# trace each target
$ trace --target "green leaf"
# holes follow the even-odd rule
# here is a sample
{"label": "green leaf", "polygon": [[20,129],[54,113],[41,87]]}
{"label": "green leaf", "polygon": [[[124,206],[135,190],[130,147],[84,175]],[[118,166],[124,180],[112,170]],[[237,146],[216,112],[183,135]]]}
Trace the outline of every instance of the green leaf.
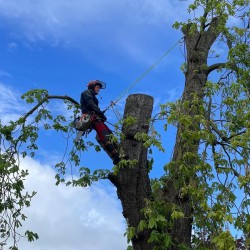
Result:
{"label": "green leaf", "polygon": [[37,233],[35,233],[31,231],[26,230],[28,231],[25,232],[25,236],[29,239],[27,240],[30,241],[30,242],[38,239],[39,238]]}
{"label": "green leaf", "polygon": [[180,219],[184,217],[184,214],[183,213],[176,210],[172,212],[171,217],[173,220],[178,219]]}
{"label": "green leaf", "polygon": [[141,231],[142,231],[147,228],[147,224],[145,220],[141,220],[138,226],[138,230]]}
{"label": "green leaf", "polygon": [[149,229],[157,228],[157,223],[156,218],[152,217],[149,219],[148,226]]}

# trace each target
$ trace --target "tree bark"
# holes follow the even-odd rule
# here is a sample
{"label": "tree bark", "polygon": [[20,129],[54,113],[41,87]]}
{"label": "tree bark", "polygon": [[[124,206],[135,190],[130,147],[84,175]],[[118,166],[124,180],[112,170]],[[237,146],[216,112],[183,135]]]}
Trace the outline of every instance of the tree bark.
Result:
{"label": "tree bark", "polygon": [[[140,94],[131,95],[127,98],[124,115],[124,119],[131,116],[137,119],[136,123],[129,126],[123,125],[122,131],[125,136],[120,146],[121,150],[126,153],[126,157],[130,160],[136,160],[139,162],[134,166],[126,166],[119,169],[118,175],[110,175],[109,180],[116,186],[118,197],[121,201],[123,209],[123,214],[127,222],[129,227],[133,227],[137,230],[139,223],[143,218],[141,211],[145,206],[145,200],[150,199],[151,193],[150,180],[147,167],[147,148],[143,146],[143,142],[134,139],[134,136],[139,132],[148,133],[149,125],[149,119],[150,121],[153,105],[153,99],[151,96]],[[153,250],[152,245],[147,243],[151,232],[146,230],[139,233],[132,239],[133,248],[136,250]]]}
{"label": "tree bark", "polygon": [[[177,127],[177,133],[172,162],[176,169],[170,169],[169,175],[163,189],[163,198],[168,203],[174,204],[174,206],[183,212],[185,218],[176,220],[170,231],[174,244],[168,249],[175,250],[179,250],[181,244],[191,248],[191,239],[193,215],[193,209],[191,200],[189,195],[181,196],[181,188],[190,183],[190,181],[196,179],[196,174],[193,170],[194,165],[197,163],[199,146],[199,139],[192,139],[183,137],[183,133],[187,131],[194,133],[200,131],[200,123],[195,121],[195,116],[204,115],[200,107],[203,103],[208,72],[207,58],[210,49],[216,39],[220,33],[218,29],[219,22],[219,18],[214,18],[209,27],[205,26],[207,30],[198,31],[197,27],[190,24],[183,29],[187,51],[187,69],[185,73],[185,86],[182,98],[182,104],[180,112],[182,116],[189,116],[193,122],[189,125],[179,123]],[[135,140],[134,137],[137,132],[148,132],[149,119],[151,115],[153,103],[153,98],[148,95],[132,95],[128,97],[125,109],[124,118],[130,116],[138,118],[138,123],[131,126],[123,126],[123,131],[125,138],[121,144],[121,148],[126,154],[130,160],[136,159],[138,162],[132,169],[128,166],[119,169],[119,175],[110,175],[110,181],[116,186],[118,196],[121,201],[123,209],[123,214],[127,221],[129,226],[137,229],[139,223],[143,216],[141,211],[145,206],[145,200],[151,198],[151,193],[150,181],[147,168],[147,148],[144,147],[142,142]],[[153,250],[153,245],[148,243],[150,232],[146,230],[132,239],[132,243],[135,250]],[[183,175],[179,164],[183,164],[191,170],[189,175]],[[185,153],[188,153],[197,156],[192,159],[184,160]]]}
{"label": "tree bark", "polygon": [[[174,244],[171,248],[171,250],[176,250],[180,249],[179,245],[183,244],[191,248],[191,239],[193,215],[193,209],[191,201],[187,194],[184,198],[181,194],[181,188],[186,185],[191,181],[195,180],[196,176],[195,171],[192,170],[197,161],[200,140],[196,139],[192,139],[183,137],[183,133],[189,131],[190,133],[194,133],[200,130],[200,124],[193,119],[199,115],[204,115],[198,106],[203,105],[203,100],[205,93],[205,89],[208,73],[207,59],[210,48],[220,33],[218,30],[219,20],[218,18],[214,18],[207,30],[200,31],[191,24],[186,26],[183,32],[185,36],[185,40],[187,51],[187,68],[185,74],[185,86],[181,101],[186,105],[182,105],[180,111],[181,115],[191,117],[192,122],[189,126],[179,123],[177,127],[177,133],[172,162],[174,162],[175,169],[171,169],[169,179],[168,177],[164,191],[165,200],[176,205],[184,214],[184,218],[176,220],[171,231],[172,237]],[[182,173],[179,167],[183,163],[190,171],[190,175],[188,176]],[[184,156],[187,152],[197,156],[192,159],[184,160]]]}

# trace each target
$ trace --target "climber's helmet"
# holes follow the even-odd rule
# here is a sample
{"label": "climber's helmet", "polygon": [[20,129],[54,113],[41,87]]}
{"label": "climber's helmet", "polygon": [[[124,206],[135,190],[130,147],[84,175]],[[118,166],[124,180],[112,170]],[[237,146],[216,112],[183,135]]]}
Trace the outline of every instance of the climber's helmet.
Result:
{"label": "climber's helmet", "polygon": [[98,80],[94,80],[90,81],[87,85],[88,89],[94,89],[97,84],[100,88],[101,89],[105,89],[106,87],[106,83],[102,81]]}

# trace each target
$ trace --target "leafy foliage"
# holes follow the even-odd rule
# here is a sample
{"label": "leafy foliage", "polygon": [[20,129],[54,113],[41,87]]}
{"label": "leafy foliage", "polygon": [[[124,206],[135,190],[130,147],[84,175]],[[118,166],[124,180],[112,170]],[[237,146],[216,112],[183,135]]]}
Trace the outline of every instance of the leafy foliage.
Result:
{"label": "leafy foliage", "polygon": [[[181,99],[174,103],[168,103],[162,106],[161,116],[166,118],[166,127],[172,125],[182,129],[177,140],[183,141],[183,145],[180,159],[173,161],[165,165],[166,175],[152,184],[155,199],[149,202],[144,212],[148,222],[143,221],[139,228],[146,227],[149,222],[149,227],[153,229],[151,238],[160,250],[162,239],[172,227],[175,221],[181,219],[184,215],[181,206],[171,212],[176,203],[167,204],[164,196],[164,190],[168,188],[168,183],[174,181],[173,185],[178,191],[179,199],[190,199],[193,209],[192,217],[193,226],[192,249],[248,249],[250,233],[249,209],[250,203],[249,183],[250,171],[249,155],[250,151],[249,128],[250,103],[249,92],[250,33],[247,25],[249,21],[249,1],[196,1],[188,7],[190,12],[203,10],[205,15],[191,19],[186,23],[175,23],[174,27],[184,30],[190,26],[190,35],[195,35],[198,29],[201,35],[208,30],[215,17],[219,17],[220,21],[219,28],[221,36],[218,37],[217,42],[225,42],[228,46],[228,57],[226,62],[220,62],[210,66],[204,64],[202,69],[207,70],[208,75],[217,69],[216,73],[207,81],[204,97],[202,99],[195,93],[187,100]],[[243,238],[241,246],[237,246],[236,235],[231,235],[236,228]],[[230,16],[241,19],[242,23],[237,27],[230,25]],[[158,218],[167,218],[164,223],[158,223]],[[197,142],[199,146],[197,151],[193,149]],[[190,247],[181,245],[178,249],[184,248],[188,249]],[[217,59],[225,60],[216,54]],[[188,74],[187,66],[184,73]],[[172,249],[167,245],[165,249]],[[200,38],[198,36],[197,47]],[[192,62],[186,61],[187,65]]]}
{"label": "leafy foliage", "polygon": [[[249,79],[250,72],[249,65],[250,61],[249,0],[220,1],[216,0],[196,0],[189,5],[188,12],[194,16],[186,22],[176,22],[173,26],[186,34],[197,38],[194,48],[198,47],[201,38],[213,25],[218,20],[217,46],[222,43],[228,47],[227,57],[223,57],[210,51],[209,58],[217,61],[211,65],[205,62],[197,68],[192,69],[193,76],[197,76],[200,72],[207,72],[206,84],[202,90],[203,95],[199,95],[196,88],[186,99],[182,98],[172,103],[162,104],[158,118],[165,120],[165,130],[170,126],[175,126],[180,132],[176,141],[182,142],[178,152],[180,156],[165,165],[165,175],[151,182],[153,197],[146,201],[146,207],[142,210],[143,218],[137,228],[128,226],[126,234],[129,242],[145,230],[150,230],[149,243],[153,243],[155,250],[172,248],[205,250],[212,249],[226,250],[231,249],[249,249],[250,241],[250,164],[249,160],[250,150],[250,90]],[[100,147],[89,141],[75,141],[71,138],[74,135],[72,121],[79,112],[79,105],[71,99],[67,97],[50,96],[46,90],[31,90],[21,97],[34,107],[17,121],[11,121],[8,125],[0,124],[0,175],[1,199],[0,204],[1,220],[1,238],[5,241],[10,238],[14,239],[12,249],[17,249],[18,231],[26,217],[22,212],[23,208],[30,206],[30,202],[35,193],[29,194],[25,192],[24,181],[28,174],[27,170],[20,169],[21,157],[34,157],[39,147],[37,143],[40,128],[57,131],[65,137],[69,145],[61,161],[55,166],[57,170],[56,184],[63,183],[67,185],[86,187],[101,179],[106,179],[110,173],[118,175],[121,168],[132,168],[139,162],[135,160],[123,160],[110,171],[106,169],[98,169],[91,171],[87,166],[81,166],[81,153],[91,147],[99,151]],[[192,208],[192,212],[189,216],[193,221],[192,242],[191,246],[177,243],[171,233],[177,222],[187,218],[184,210],[181,205],[182,201],[187,201]],[[154,117],[151,122],[150,133],[135,133],[133,138],[141,142],[151,153],[153,146],[164,152],[164,147],[161,143],[161,135],[153,128],[158,119]],[[63,99],[69,111],[74,114],[68,121],[63,114],[52,114],[48,108],[49,101],[54,98]],[[125,135],[118,132],[120,124],[134,128],[138,122],[134,117],[128,117],[115,126],[119,137],[110,138],[117,143],[123,140]],[[194,57],[191,62],[186,60],[183,69],[185,75],[189,74],[193,64],[200,58]],[[27,230],[25,235],[30,241],[38,238],[37,234]],[[169,199],[169,183],[177,193],[175,198]],[[235,229],[239,232],[241,238],[236,240]],[[153,158],[149,163],[149,171],[153,166]],[[71,181],[66,177],[71,175]]]}
{"label": "leafy foliage", "polygon": [[[0,211],[1,215],[0,222],[0,230],[2,242],[6,242],[9,239],[13,239],[13,244],[12,249],[18,249],[17,244],[20,237],[25,236],[30,241],[38,239],[38,235],[31,231],[27,230],[24,235],[20,235],[19,230],[22,225],[22,221],[26,220],[27,217],[22,212],[24,207],[29,207],[32,197],[37,193],[33,192],[30,194],[25,191],[24,182],[28,174],[27,170],[20,168],[20,163],[24,157],[34,157],[38,148],[37,141],[39,137],[39,130],[42,128],[46,130],[53,130],[63,134],[68,141],[73,141],[72,137],[74,134],[72,122],[74,119],[73,115],[68,121],[63,114],[53,115],[47,107],[50,99],[62,99],[75,117],[79,112],[79,105],[72,99],[64,96],[50,96],[46,90],[40,89],[27,91],[22,97],[28,104],[34,105],[34,107],[17,121],[11,121],[6,125],[0,124],[0,180],[1,195],[0,200]],[[93,146],[97,151],[101,148],[91,142],[82,142],[74,141],[69,152],[66,152],[61,162],[54,166],[59,170],[56,176],[57,184],[61,182],[66,182],[66,185],[81,186],[85,187],[100,179],[106,178],[109,172],[108,170],[97,169],[91,173],[89,169],[85,167],[80,167],[78,173],[72,171],[72,166],[80,166],[80,153]],[[71,169],[72,181],[65,181],[65,175],[69,174]],[[66,155],[70,156],[67,159]]]}

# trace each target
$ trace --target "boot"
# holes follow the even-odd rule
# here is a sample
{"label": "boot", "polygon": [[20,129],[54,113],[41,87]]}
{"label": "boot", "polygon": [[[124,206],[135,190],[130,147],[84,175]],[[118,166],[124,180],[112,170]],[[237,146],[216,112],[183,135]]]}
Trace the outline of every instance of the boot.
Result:
{"label": "boot", "polygon": [[117,153],[112,157],[113,161],[113,164],[116,165],[120,162],[120,158],[118,154]]}

